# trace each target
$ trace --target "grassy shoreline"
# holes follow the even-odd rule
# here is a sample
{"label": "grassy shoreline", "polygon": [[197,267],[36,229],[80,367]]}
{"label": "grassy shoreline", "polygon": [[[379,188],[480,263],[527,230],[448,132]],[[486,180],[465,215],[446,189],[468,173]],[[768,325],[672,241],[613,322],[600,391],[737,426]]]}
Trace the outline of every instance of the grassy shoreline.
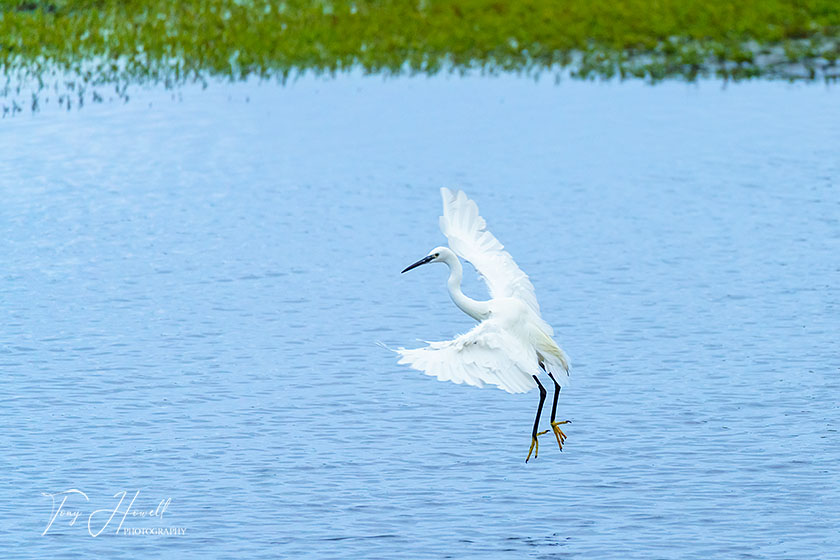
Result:
{"label": "grassy shoreline", "polygon": [[15,81],[37,80],[45,88],[43,75],[50,69],[78,75],[77,84],[89,88],[111,84],[162,82],[170,86],[215,77],[242,79],[251,76],[282,79],[303,71],[338,72],[353,68],[376,73],[435,73],[440,71],[537,72],[562,70],[578,78],[694,79],[711,75],[726,78],[836,79],[840,74],[840,2],[824,0],[745,0],[737,3],[718,0],[588,0],[503,2],[483,0],[439,0],[359,2],[319,2],[240,0],[125,1],[105,0],[0,0],[0,59],[6,78],[5,95],[14,94]]}

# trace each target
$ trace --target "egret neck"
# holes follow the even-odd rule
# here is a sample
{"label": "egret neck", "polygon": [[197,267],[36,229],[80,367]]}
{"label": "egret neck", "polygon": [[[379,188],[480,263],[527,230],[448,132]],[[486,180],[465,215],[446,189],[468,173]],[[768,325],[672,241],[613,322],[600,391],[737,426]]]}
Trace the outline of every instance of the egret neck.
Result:
{"label": "egret neck", "polygon": [[454,303],[464,312],[478,321],[481,321],[487,318],[489,314],[489,302],[482,302],[472,299],[465,295],[461,289],[461,284],[463,276],[463,268],[461,263],[457,256],[451,251],[447,251],[441,254],[440,260],[446,263],[450,270],[449,277],[447,283],[449,293]]}

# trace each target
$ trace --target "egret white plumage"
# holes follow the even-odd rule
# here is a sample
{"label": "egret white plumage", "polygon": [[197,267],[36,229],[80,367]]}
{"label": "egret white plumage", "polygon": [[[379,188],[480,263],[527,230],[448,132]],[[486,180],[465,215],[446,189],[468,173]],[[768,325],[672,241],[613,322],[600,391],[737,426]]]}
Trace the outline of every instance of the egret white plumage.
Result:
{"label": "egret white plumage", "polygon": [[[554,384],[554,396],[550,424],[561,451],[567,435],[558,427],[570,421],[556,421],[558,397],[562,387],[569,377],[569,359],[553,339],[553,329],[541,316],[533,285],[503,246],[486,228],[486,222],[479,214],[477,205],[462,192],[442,187],[443,215],[440,219],[440,227],[451,248],[440,246],[433,249],[422,259],[404,269],[403,273],[428,263],[444,263],[451,269],[447,284],[449,293],[456,306],[479,322],[472,330],[449,341],[433,342],[422,348],[396,350],[401,356],[399,362],[442,380],[482,387],[490,384],[510,393],[523,393],[538,387],[541,395],[532,432],[531,444],[526,461],[538,455],[538,436],[549,432],[537,432],[546,392],[538,377],[545,372]],[[463,270],[459,256],[470,262],[488,286],[491,297],[489,301],[477,301],[465,295],[461,289]]]}

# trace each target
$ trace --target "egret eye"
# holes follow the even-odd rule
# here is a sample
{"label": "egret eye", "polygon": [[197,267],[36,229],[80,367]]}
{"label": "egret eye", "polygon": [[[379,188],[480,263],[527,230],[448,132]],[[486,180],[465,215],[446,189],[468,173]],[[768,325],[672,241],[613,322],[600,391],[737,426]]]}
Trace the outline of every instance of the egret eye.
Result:
{"label": "egret eye", "polygon": [[435,258],[439,257],[439,253],[435,253],[434,256]]}

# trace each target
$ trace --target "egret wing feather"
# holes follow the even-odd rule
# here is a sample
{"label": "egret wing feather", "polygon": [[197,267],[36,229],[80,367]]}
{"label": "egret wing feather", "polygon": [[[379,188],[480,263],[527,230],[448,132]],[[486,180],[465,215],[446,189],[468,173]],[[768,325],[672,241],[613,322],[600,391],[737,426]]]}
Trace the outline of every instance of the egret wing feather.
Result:
{"label": "egret wing feather", "polygon": [[533,347],[507,330],[497,321],[490,319],[482,322],[468,332],[448,341],[431,342],[425,347],[414,349],[401,348],[396,351],[401,357],[398,362],[444,381],[451,381],[458,384],[464,383],[479,387],[493,385],[510,393],[524,393],[536,387],[533,377],[536,353]]}
{"label": "egret wing feather", "polygon": [[[524,302],[541,318],[540,309],[533,285],[526,274],[520,269],[512,257],[494,235],[486,229],[486,222],[479,214],[477,204],[462,191],[453,191],[447,188],[442,188],[443,214],[440,219],[440,229],[447,238],[451,249],[462,258],[470,262],[486,283],[492,298],[515,297]],[[547,334],[552,335],[554,330],[546,323],[542,322]]]}

